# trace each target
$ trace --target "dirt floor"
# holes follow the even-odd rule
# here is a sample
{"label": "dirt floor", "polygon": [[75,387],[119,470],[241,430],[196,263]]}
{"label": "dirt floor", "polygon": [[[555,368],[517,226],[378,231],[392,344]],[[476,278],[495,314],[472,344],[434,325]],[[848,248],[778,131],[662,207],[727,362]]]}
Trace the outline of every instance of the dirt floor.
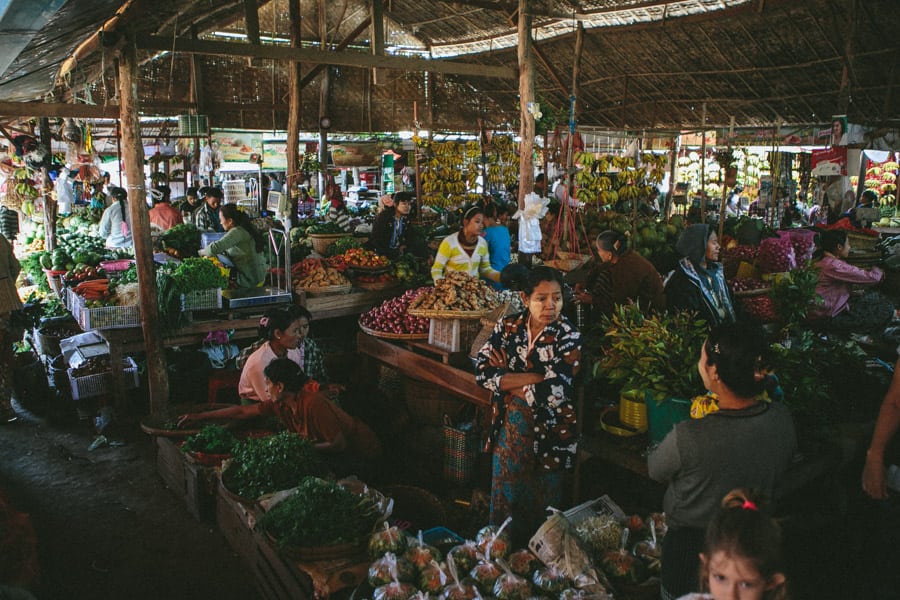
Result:
{"label": "dirt floor", "polygon": [[252,576],[230,549],[213,524],[203,524],[193,519],[179,500],[164,487],[155,467],[155,450],[151,439],[133,422],[114,423],[104,434],[113,445],[88,450],[95,438],[94,425],[88,420],[68,419],[52,422],[21,411],[19,419],[12,424],[0,426],[0,486],[16,509],[29,514],[37,537],[40,575],[32,592],[41,600],[103,598],[145,599],[256,598]]}

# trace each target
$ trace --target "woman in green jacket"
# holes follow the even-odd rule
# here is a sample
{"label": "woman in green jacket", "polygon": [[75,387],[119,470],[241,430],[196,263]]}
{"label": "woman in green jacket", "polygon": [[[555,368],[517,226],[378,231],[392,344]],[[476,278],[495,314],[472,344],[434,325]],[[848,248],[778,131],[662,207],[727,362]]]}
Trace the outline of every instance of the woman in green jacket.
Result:
{"label": "woman in green jacket", "polygon": [[200,251],[201,256],[215,256],[223,253],[234,264],[232,268],[238,288],[254,288],[262,285],[266,275],[266,262],[263,253],[266,241],[265,236],[256,230],[248,216],[234,204],[226,204],[221,207],[219,213],[220,222],[226,232],[224,236]]}

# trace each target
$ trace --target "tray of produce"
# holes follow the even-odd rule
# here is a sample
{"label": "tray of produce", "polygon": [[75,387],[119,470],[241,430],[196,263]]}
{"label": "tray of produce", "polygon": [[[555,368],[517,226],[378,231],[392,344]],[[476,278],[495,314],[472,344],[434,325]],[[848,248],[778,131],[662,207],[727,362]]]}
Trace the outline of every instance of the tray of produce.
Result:
{"label": "tray of produce", "polygon": [[220,466],[223,461],[231,457],[231,453],[238,440],[232,431],[221,425],[207,425],[197,434],[189,436],[185,439],[180,448],[188,457],[190,461],[202,466],[211,467]]}
{"label": "tray of produce", "polygon": [[324,294],[337,294],[349,292],[352,288],[351,281],[336,269],[327,265],[323,261],[315,259],[306,259],[291,269],[295,280],[292,286],[296,292],[303,292],[309,295]]}
{"label": "tray of produce", "polygon": [[260,519],[258,526],[283,553],[292,558],[300,560],[326,560],[364,555],[370,535],[378,524],[386,518],[384,496],[370,494],[366,487],[362,493],[352,491],[340,483],[308,475],[292,490],[261,504],[268,509]]}
{"label": "tray of produce", "polygon": [[248,438],[238,443],[233,447],[231,460],[224,465],[220,476],[223,490],[242,503],[254,503],[262,496],[293,488],[305,477],[311,475],[323,475],[327,469],[316,452],[312,442],[295,433],[283,431],[263,438]]}
{"label": "tray of produce", "polygon": [[333,257],[342,262],[346,270],[358,275],[379,275],[388,271],[391,265],[390,260],[386,257],[378,254],[371,250],[359,248],[350,248],[341,255]]}
{"label": "tray of produce", "polygon": [[408,310],[410,315],[423,317],[451,319],[478,319],[488,314],[503,302],[494,289],[477,279],[459,271],[449,271],[444,278],[438,280],[433,288],[418,295],[411,303]]}
{"label": "tray of produce", "polygon": [[208,425],[219,424],[227,428],[235,427],[235,422],[221,422],[217,421],[197,422],[192,423],[188,428],[178,428],[178,418],[181,414],[204,412],[235,406],[231,404],[202,404],[200,405],[177,406],[170,407],[170,417],[160,417],[148,416],[142,419],[140,425],[143,432],[152,435],[182,438],[198,434]]}
{"label": "tray of produce", "polygon": [[408,340],[428,338],[430,321],[426,318],[410,315],[407,310],[411,301],[420,294],[433,288],[428,287],[405,291],[401,296],[389,299],[360,316],[359,323],[361,329],[367,334],[386,339],[404,339]]}

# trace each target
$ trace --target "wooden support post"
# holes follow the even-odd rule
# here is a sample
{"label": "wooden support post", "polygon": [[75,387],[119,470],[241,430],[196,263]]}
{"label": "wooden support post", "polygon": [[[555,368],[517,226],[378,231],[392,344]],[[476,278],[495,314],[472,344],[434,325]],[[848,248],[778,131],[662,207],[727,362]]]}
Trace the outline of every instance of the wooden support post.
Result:
{"label": "wooden support post", "polygon": [[534,117],[528,110],[528,104],[533,102],[535,97],[534,84],[534,57],[533,53],[531,0],[518,0],[518,63],[519,69],[520,125],[520,180],[518,202],[518,206],[520,210],[524,209],[524,199],[526,195],[533,192],[534,185],[533,152],[535,133]]}
{"label": "wooden support post", "polygon": [[259,18],[257,6],[257,0],[243,0],[244,13],[245,19],[247,39],[249,43],[258,45],[260,42]]}
{"label": "wooden support post", "polygon": [[[369,10],[371,17],[371,28],[370,45],[373,56],[384,56],[385,50],[384,11],[383,0],[369,0]],[[385,70],[377,67],[372,69],[373,76],[372,81],[374,85],[383,85],[387,83],[387,75]]]}
{"label": "wooden support post", "polygon": [[[570,103],[570,112],[569,133],[567,142],[565,190],[566,206],[561,207],[560,214],[562,218],[562,247],[575,252],[581,252],[578,242],[573,204],[574,199],[569,197],[573,190],[572,181],[574,166],[574,140],[577,128],[578,114],[579,77],[583,49],[584,31],[583,26],[580,22],[576,34],[572,72],[572,79]],[[571,244],[566,244],[568,234],[571,234]],[[545,185],[550,185],[547,181],[545,176]]]}
{"label": "wooden support post", "polygon": [[[301,71],[299,62],[291,62],[287,65],[289,94],[288,101],[287,147],[286,151],[287,169],[284,193],[288,194],[288,199],[294,187],[299,181],[301,175],[298,171],[300,154],[299,148],[301,109]],[[288,0],[290,40],[291,47],[299,48],[301,43],[301,25],[300,0]],[[295,219],[297,215],[292,215]]]}
{"label": "wooden support post", "polygon": [[[127,182],[128,200],[127,204],[134,247],[138,280],[140,287],[142,328],[146,350],[151,416],[167,417],[169,388],[163,342],[160,330],[158,299],[148,212],[145,200],[146,194],[143,169],[144,154],[140,132],[138,97],[139,68],[133,43],[129,43],[124,46],[120,63],[120,103],[124,162]],[[124,402],[123,396],[119,401]]]}
{"label": "wooden support post", "polygon": [[[45,166],[41,168],[41,192],[43,208],[45,241],[45,249],[50,252],[56,248],[56,227],[57,207],[55,199],[51,195],[52,186],[46,165]],[[45,147],[48,157],[52,156],[52,142],[48,117],[42,117],[39,122],[40,143]]]}
{"label": "wooden support post", "polygon": [[[326,65],[321,82],[319,100],[319,158],[321,169],[319,192],[320,195],[326,192],[325,186],[328,181],[328,164],[327,131],[322,128],[322,120],[329,117],[330,70]],[[318,32],[321,49],[327,49],[327,35],[326,4],[325,0],[318,0]]]}
{"label": "wooden support post", "polygon": [[672,137],[670,159],[670,173],[669,188],[666,197],[664,212],[664,219],[669,220],[676,182],[677,170],[677,164],[680,147],[680,135],[675,135]]}
{"label": "wooden support post", "polygon": [[705,191],[706,175],[706,169],[705,171],[707,146],[706,141],[706,134],[707,104],[704,102],[702,106],[701,127],[702,142],[701,147],[701,176],[700,181],[701,185],[700,196],[701,223],[706,223],[706,195]]}

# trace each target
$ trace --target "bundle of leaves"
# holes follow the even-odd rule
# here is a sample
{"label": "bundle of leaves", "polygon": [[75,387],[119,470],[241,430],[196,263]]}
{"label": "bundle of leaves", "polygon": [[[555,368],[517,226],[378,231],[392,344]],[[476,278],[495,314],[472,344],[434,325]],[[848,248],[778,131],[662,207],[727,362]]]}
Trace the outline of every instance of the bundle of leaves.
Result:
{"label": "bundle of leaves", "polygon": [[187,437],[181,449],[185,452],[199,452],[213,454],[230,454],[238,441],[231,432],[231,431],[219,425],[207,425],[197,434]]}
{"label": "bundle of leaves", "polygon": [[876,414],[889,382],[888,376],[866,369],[866,354],[855,341],[822,336],[806,331],[792,338],[790,345],[774,344],[772,348],[771,366],[783,394],[784,402],[791,410],[799,437],[818,437],[829,432],[836,424],[869,420]]}
{"label": "bundle of leaves", "polygon": [[237,443],[232,452],[232,462],[223,475],[227,488],[241,497],[256,498],[264,494],[296,487],[306,476],[323,474],[324,470],[323,464],[316,452],[312,442],[295,433],[285,431],[262,438],[251,438]]}
{"label": "bundle of leaves", "polygon": [[706,322],[693,313],[685,311],[644,316],[636,304],[619,305],[615,311],[600,323],[605,332],[601,355],[594,365],[594,377],[605,377],[623,390],[645,390],[651,393],[658,402],[671,397],[680,398],[691,398],[701,391],[703,386],[696,366],[707,331]]}
{"label": "bundle of leaves", "polygon": [[786,329],[791,329],[805,321],[811,309],[822,304],[823,300],[816,292],[818,281],[818,269],[808,263],[803,266],[792,271],[789,276],[776,280],[769,294],[781,322]]}
{"label": "bundle of leaves", "polygon": [[157,280],[157,292],[160,316],[163,323],[173,327],[183,324],[187,314],[182,309],[182,295],[195,291],[226,288],[228,284],[227,278],[212,260],[205,258],[192,257],[184,259],[180,264],[168,263],[159,267],[156,272]]}
{"label": "bundle of leaves", "polygon": [[163,249],[169,249],[177,251],[181,257],[196,257],[201,247],[201,233],[195,225],[188,223],[182,223],[171,228],[162,233],[159,238],[159,243]]}
{"label": "bundle of leaves", "polygon": [[349,235],[346,237],[340,238],[327,246],[325,254],[327,258],[343,254],[348,250],[352,248],[364,248],[364,242],[360,239]]}
{"label": "bundle of leaves", "polygon": [[259,521],[260,527],[276,539],[280,547],[294,546],[311,547],[360,542],[370,534],[381,515],[375,503],[368,497],[356,495],[334,482],[311,476],[304,478],[293,494],[269,510]]}

